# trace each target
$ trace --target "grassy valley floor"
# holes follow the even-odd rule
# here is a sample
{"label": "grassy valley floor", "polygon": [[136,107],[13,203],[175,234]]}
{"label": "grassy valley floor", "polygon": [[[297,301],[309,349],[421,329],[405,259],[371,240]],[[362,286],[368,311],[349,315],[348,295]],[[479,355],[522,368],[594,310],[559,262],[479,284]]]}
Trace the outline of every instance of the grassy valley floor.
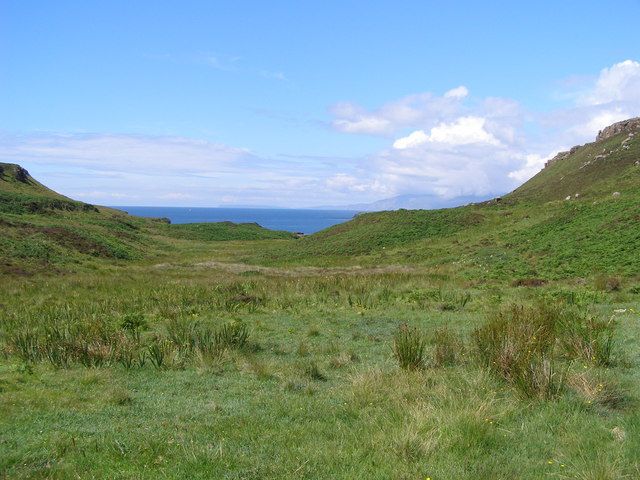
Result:
{"label": "grassy valley floor", "polygon": [[[227,478],[509,479],[569,478],[594,479],[638,478],[640,474],[640,369],[640,289],[635,281],[603,278],[583,282],[565,281],[534,287],[512,287],[503,283],[465,280],[441,270],[366,271],[236,268],[214,263],[196,266],[185,265],[128,265],[62,275],[3,278],[1,305],[0,417],[0,473],[6,478]],[[560,336],[554,341],[555,373],[549,376],[557,391],[539,385],[530,393],[480,360],[477,330],[514,303],[536,309],[542,303],[616,322],[610,357],[596,351],[569,356]],[[426,341],[421,368],[401,370],[393,351],[403,330]]]}

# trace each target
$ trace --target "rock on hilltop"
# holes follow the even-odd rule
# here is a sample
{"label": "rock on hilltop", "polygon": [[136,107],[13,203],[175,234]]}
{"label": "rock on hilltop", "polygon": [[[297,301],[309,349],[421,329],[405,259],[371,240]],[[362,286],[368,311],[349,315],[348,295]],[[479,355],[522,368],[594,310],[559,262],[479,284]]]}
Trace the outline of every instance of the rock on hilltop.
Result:
{"label": "rock on hilltop", "polygon": [[605,128],[599,132],[597,136],[596,141],[600,141],[605,140],[616,135],[620,133],[631,133],[640,132],[640,117],[637,117],[625,120],[613,124]]}

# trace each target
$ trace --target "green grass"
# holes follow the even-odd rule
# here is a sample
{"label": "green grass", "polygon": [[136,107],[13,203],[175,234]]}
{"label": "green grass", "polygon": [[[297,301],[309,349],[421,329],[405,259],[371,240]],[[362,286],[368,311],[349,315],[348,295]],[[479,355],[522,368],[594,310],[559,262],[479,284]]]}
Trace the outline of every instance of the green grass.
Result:
{"label": "green grass", "polygon": [[[628,289],[604,294],[593,287],[553,283],[541,288],[517,288],[496,284],[465,288],[464,281],[425,274],[392,273],[357,275],[276,276],[235,274],[213,268],[169,267],[137,266],[66,275],[59,279],[41,277],[3,279],[1,343],[5,357],[0,361],[0,450],[0,471],[8,478],[158,478],[462,478],[540,478],[548,475],[572,478],[634,478],[640,471],[637,454],[640,423],[638,412],[638,313],[640,297]],[[569,364],[564,392],[550,400],[523,397],[518,388],[482,367],[471,346],[471,332],[502,305],[531,304],[552,298],[556,302],[587,305],[577,299],[600,299],[590,307],[599,318],[618,318],[617,349],[624,359],[608,367],[580,359]],[[46,359],[24,362],[9,341],[18,332],[43,330],[54,327],[92,333],[93,340],[115,335],[147,345],[162,344],[166,355],[159,369],[149,357],[143,366],[106,362],[93,367],[73,360],[61,369]],[[423,369],[403,371],[393,357],[393,337],[402,323],[418,329],[428,338]],[[217,355],[185,354],[181,346],[190,344],[193,332],[220,331],[226,325],[246,325],[247,338],[238,345],[235,333],[224,334],[232,347]],[[467,354],[453,361],[433,362],[439,349],[460,341],[469,345]],[[441,309],[443,293],[470,296],[457,310]],[[449,339],[443,339],[442,327],[447,326]]]}
{"label": "green grass", "polygon": [[527,479],[552,478],[609,479],[640,478],[640,262],[640,209],[639,137],[608,156],[595,160],[597,152],[618,149],[622,137],[586,145],[500,201],[446,210],[372,213],[301,240],[251,224],[173,225],[67,199],[47,189],[14,165],[0,165],[0,478],[126,478]]}
{"label": "green grass", "polygon": [[166,234],[173,237],[190,240],[209,241],[250,240],[281,239],[294,239],[292,232],[268,230],[255,223],[247,223],[237,224],[230,222],[216,222],[214,223],[202,223],[180,224],[172,225],[168,227]]}

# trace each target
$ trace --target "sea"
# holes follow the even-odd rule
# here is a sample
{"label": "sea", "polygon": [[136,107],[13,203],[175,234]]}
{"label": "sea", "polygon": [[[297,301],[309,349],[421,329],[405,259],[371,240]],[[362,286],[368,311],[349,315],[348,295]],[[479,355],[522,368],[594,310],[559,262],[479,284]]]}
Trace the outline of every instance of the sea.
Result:
{"label": "sea", "polygon": [[169,207],[120,206],[113,207],[137,216],[158,218],[163,217],[169,218],[174,224],[230,221],[236,223],[257,223],[261,226],[270,229],[304,233],[311,234],[332,226],[352,219],[359,212],[348,210],[273,209],[267,208],[233,208]]}

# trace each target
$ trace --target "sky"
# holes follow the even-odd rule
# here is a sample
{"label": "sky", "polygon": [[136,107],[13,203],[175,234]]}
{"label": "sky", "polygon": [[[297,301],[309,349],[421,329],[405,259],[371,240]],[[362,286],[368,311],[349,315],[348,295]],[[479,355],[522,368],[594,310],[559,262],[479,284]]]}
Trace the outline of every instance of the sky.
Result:
{"label": "sky", "polygon": [[599,129],[616,121],[640,115],[640,0],[507,2],[417,1],[196,1],[65,1],[0,0],[0,161],[21,164],[46,185],[72,198],[103,205],[212,206],[243,205],[290,207],[337,206],[371,202],[399,195],[427,195],[454,203],[456,199],[485,198],[506,193],[531,177],[557,152],[593,140]]}

